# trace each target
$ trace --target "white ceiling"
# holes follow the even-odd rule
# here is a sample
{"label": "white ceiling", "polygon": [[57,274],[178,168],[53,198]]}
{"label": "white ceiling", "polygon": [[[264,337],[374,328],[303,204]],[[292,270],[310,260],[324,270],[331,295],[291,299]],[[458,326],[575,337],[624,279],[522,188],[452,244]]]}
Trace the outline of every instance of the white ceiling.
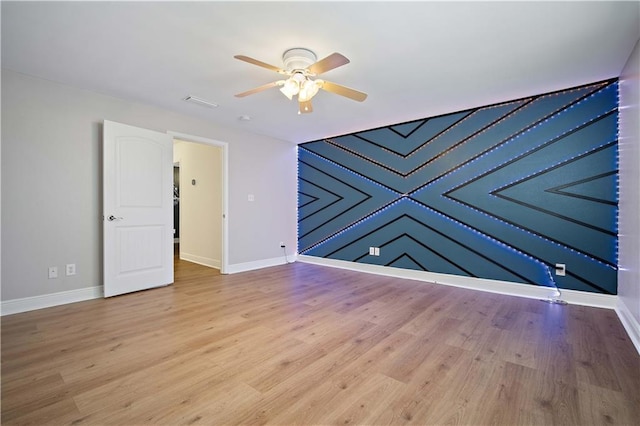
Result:
{"label": "white ceiling", "polygon": [[[299,143],[466,109],[619,76],[640,34],[640,2],[574,2],[243,2],[2,2],[2,64],[4,68],[125,99],[150,104],[226,126],[237,127],[287,141]],[[336,51],[351,59],[351,63],[323,74],[321,78],[369,93],[363,104],[322,90],[314,99],[314,113],[297,115],[297,102],[287,100],[276,88],[239,99],[234,94],[280,79],[279,74],[232,58],[240,53],[280,67],[282,52],[291,47],[305,47],[314,51],[320,59]],[[220,104],[216,109],[205,108],[182,101],[189,94]],[[243,114],[253,118],[249,121],[238,120]]]}

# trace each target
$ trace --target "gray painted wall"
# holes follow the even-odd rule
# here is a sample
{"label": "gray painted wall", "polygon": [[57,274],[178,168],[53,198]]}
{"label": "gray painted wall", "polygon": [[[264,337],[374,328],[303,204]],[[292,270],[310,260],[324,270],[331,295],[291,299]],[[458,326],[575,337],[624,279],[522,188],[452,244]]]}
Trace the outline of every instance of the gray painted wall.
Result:
{"label": "gray painted wall", "polygon": [[[6,301],[98,286],[102,284],[101,136],[104,119],[163,132],[173,131],[229,143],[229,266],[279,258],[283,254],[278,242],[285,241],[288,247],[296,247],[296,147],[290,143],[226,128],[147,105],[139,104],[34,78],[2,69],[2,243],[1,300]],[[63,270],[66,263],[76,263],[78,275],[66,277]],[[47,267],[53,265],[59,266],[59,279],[47,279]],[[255,194],[254,203],[247,202],[247,194]]]}

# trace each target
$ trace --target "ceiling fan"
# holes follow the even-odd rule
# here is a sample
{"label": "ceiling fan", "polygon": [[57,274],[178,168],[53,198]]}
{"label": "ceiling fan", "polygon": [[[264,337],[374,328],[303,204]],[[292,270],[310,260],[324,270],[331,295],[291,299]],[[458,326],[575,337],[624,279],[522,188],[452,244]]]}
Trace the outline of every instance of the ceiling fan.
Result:
{"label": "ceiling fan", "polygon": [[311,100],[321,89],[361,102],[367,98],[367,94],[338,84],[315,78],[316,76],[351,62],[346,57],[338,53],[334,53],[319,61],[314,52],[305,48],[293,48],[285,51],[282,58],[285,68],[280,68],[243,55],[237,55],[233,58],[274,71],[287,77],[287,79],[275,81],[235,95],[237,97],[243,97],[275,87],[280,87],[280,91],[291,100],[297,95],[299,106],[299,114],[313,112]]}

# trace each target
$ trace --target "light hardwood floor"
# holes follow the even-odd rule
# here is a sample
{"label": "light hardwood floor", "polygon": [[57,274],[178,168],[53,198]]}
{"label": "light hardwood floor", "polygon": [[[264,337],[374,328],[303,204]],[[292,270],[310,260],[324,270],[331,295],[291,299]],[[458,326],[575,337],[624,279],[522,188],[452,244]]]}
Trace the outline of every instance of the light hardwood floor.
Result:
{"label": "light hardwood floor", "polygon": [[216,270],[178,261],[174,286],[102,300],[95,300],[2,317],[2,424],[142,425],[147,424],[240,424],[321,425],[389,424],[450,425],[637,425],[640,421],[640,359],[613,310],[552,305],[537,301],[298,263],[227,276],[218,275]]}

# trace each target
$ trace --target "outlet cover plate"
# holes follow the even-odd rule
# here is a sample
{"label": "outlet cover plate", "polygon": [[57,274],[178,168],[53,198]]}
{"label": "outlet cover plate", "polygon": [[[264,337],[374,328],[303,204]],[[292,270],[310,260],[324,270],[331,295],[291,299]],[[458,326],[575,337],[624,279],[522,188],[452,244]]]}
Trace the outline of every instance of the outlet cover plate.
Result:
{"label": "outlet cover plate", "polygon": [[50,266],[48,269],[48,278],[50,279],[54,279],[58,278],[58,268],[55,266]]}
{"label": "outlet cover plate", "polygon": [[66,275],[68,276],[72,276],[76,274],[76,265],[74,264],[66,264]]}

